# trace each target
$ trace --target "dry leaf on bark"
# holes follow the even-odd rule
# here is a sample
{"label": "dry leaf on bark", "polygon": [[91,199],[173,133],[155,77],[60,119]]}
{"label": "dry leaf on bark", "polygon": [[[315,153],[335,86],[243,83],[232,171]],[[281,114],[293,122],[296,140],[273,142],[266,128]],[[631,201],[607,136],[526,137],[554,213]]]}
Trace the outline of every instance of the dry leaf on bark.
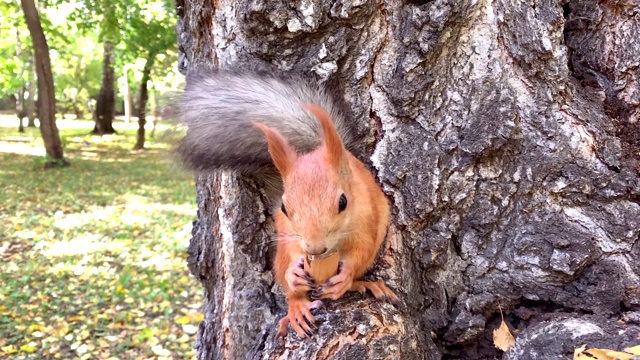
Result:
{"label": "dry leaf on bark", "polygon": [[586,344],[581,347],[574,350],[574,360],[630,360],[636,358],[640,355],[640,345],[628,348],[624,348],[625,352],[614,351],[616,350],[594,348],[586,350]]}
{"label": "dry leaf on bark", "polygon": [[502,319],[500,327],[493,331],[493,336],[494,346],[499,349],[503,351],[507,351],[515,345],[515,339],[511,333],[506,323]]}

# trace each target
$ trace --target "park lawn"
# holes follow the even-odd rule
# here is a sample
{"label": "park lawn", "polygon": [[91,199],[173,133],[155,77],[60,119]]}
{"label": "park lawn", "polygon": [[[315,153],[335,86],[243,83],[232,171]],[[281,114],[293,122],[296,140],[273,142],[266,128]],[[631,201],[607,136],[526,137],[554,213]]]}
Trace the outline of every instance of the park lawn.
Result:
{"label": "park lawn", "polygon": [[67,359],[72,358],[93,359],[192,358],[196,328],[203,315],[199,312],[203,299],[202,289],[186,268],[186,254],[191,224],[196,215],[195,194],[192,177],[172,164],[167,145],[151,139],[145,151],[130,151],[135,141],[135,124],[116,123],[117,135],[100,137],[88,135],[92,122],[64,120],[58,123],[70,168],[43,170],[44,158],[38,129],[28,129],[26,134],[17,133],[15,117],[0,116],[0,286],[0,358],[31,359],[52,358]]}

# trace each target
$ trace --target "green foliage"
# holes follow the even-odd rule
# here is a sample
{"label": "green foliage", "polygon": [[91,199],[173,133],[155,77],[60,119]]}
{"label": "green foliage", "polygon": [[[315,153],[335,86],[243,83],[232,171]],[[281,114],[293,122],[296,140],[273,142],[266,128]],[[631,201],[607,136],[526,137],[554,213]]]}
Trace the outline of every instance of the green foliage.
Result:
{"label": "green foliage", "polygon": [[110,40],[116,43],[120,41],[120,36],[125,19],[129,16],[129,7],[136,2],[133,0],[55,0],[53,3],[59,7],[64,6],[71,7],[73,10],[69,12],[66,18],[72,24],[79,30],[83,32],[92,32],[98,29],[100,41],[106,40]]}
{"label": "green foliage", "polygon": [[165,144],[148,139],[149,149],[142,152],[129,151],[135,141],[135,125],[118,127],[119,135],[99,137],[87,135],[94,123],[87,121],[59,121],[61,136],[66,145],[66,155],[73,165],[64,169],[41,170],[41,145],[36,128],[20,135],[15,131],[13,117],[0,121],[0,185],[4,189],[0,194],[0,284],[0,358],[127,359],[167,357],[176,359],[193,357],[192,347],[198,322],[203,318],[198,310],[203,301],[201,288],[187,272],[185,260],[186,242],[195,213],[193,178],[173,168]]}
{"label": "green foliage", "polygon": [[57,0],[57,6],[73,5],[73,11],[69,12],[67,20],[83,32],[93,32],[97,27],[100,42],[107,39],[119,45],[120,54],[117,58],[125,61],[120,66],[133,61],[137,58],[146,58],[145,54],[150,52],[158,54],[164,52],[168,49],[175,46],[175,10],[172,1],[162,0],[145,0],[141,1],[129,0]]}
{"label": "green foliage", "polygon": [[[175,32],[175,11],[173,1],[159,0],[57,0],[50,6],[41,8],[40,16],[50,50],[56,93],[57,107],[60,113],[76,113],[89,119],[88,104],[96,97],[100,89],[102,53],[102,41],[108,38],[116,43],[116,73],[121,77],[125,67],[130,71],[130,84],[134,93],[138,87],[146,61],[157,56],[162,65],[154,67],[152,78],[163,78],[168,75],[174,76],[172,71],[177,58]],[[0,97],[15,94],[29,82],[30,68],[31,41],[18,0],[0,0],[0,31],[4,36],[0,43]],[[16,47],[21,48],[21,57],[16,56]],[[20,43],[15,35],[17,27],[20,34]]]}
{"label": "green foliage", "polygon": [[86,118],[91,118],[88,108],[88,102],[98,95],[100,88],[102,55],[95,49],[99,49],[96,33],[86,33],[76,37],[75,41],[67,45],[55,44],[50,53],[54,68],[54,76],[56,83],[56,92],[57,108],[60,113],[75,113]]}
{"label": "green foliage", "polygon": [[155,67],[155,76],[162,77],[169,75],[173,67],[166,64],[169,59],[174,63],[177,59],[176,48],[175,20],[176,15],[172,2],[164,1],[149,1],[137,3],[131,8],[131,16],[127,22],[128,27],[123,36],[124,40],[120,46],[123,54],[123,59],[129,63],[135,63],[136,59],[144,59],[144,62],[137,62],[136,67],[141,75],[135,79],[141,81],[144,76],[149,76],[157,57],[165,64]]}
{"label": "green foliage", "polygon": [[[124,85],[123,81],[124,71],[129,71],[129,85],[134,93],[139,88],[146,62],[150,61],[147,68],[154,64],[156,57],[163,62],[162,66],[156,66],[153,70],[153,78],[163,78],[172,74],[173,65],[169,62],[175,63],[177,59],[176,46],[175,23],[176,16],[173,1],[163,0],[57,0],[57,9],[63,13],[69,30],[77,29],[78,33],[75,37],[87,36],[95,41],[94,48],[100,49],[92,53],[89,69],[99,69],[92,65],[101,61],[101,45],[96,44],[108,39],[115,43],[116,54],[115,59],[116,74],[120,77],[121,89]],[[62,61],[71,65],[68,69],[76,71],[74,76],[65,75],[70,82],[60,78],[62,91],[57,97],[61,102],[61,109],[78,108],[78,104],[88,101],[88,97],[99,91],[99,84],[95,87],[88,85],[84,87],[73,86],[73,84],[84,83],[78,80],[82,68],[71,60]],[[100,79],[99,75],[89,74],[85,79]],[[87,53],[85,48],[85,60]]]}
{"label": "green foliage", "polygon": [[[88,113],[87,105],[91,97],[95,97],[99,91],[101,71],[101,53],[97,46],[97,30],[80,33],[75,25],[67,22],[66,15],[74,10],[70,7],[53,8],[49,7],[40,13],[41,21],[49,46],[56,91],[57,107],[60,112],[71,112]],[[0,97],[16,94],[21,87],[27,87],[27,83],[30,79],[32,65],[31,61],[32,45],[30,35],[24,21],[18,0],[0,0],[4,2],[0,12],[0,33],[9,35],[0,40]],[[16,56],[18,46],[20,49],[21,57]],[[20,38],[15,34],[18,28]]]}
{"label": "green foliage", "polygon": [[175,24],[175,12],[173,7],[168,5],[166,1],[149,2],[135,3],[130,10],[131,15],[127,21],[127,29],[123,35],[125,54],[131,58],[139,58],[148,59],[150,53],[155,55],[164,53],[168,50],[174,48],[176,43]]}
{"label": "green foliage", "polygon": [[28,82],[30,65],[31,40],[22,16],[19,3],[15,0],[0,0],[0,34],[3,34],[3,39],[0,43],[0,97],[4,97],[8,95],[14,94]]}

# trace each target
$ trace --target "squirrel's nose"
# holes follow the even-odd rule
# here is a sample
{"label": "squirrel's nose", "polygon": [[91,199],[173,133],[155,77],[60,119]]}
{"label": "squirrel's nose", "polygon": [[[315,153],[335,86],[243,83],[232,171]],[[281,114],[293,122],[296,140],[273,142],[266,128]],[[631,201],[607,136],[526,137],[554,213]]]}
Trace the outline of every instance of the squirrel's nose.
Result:
{"label": "squirrel's nose", "polygon": [[318,245],[320,246],[306,246],[305,248],[305,252],[309,255],[315,256],[324,254],[328,249],[328,248],[323,245]]}

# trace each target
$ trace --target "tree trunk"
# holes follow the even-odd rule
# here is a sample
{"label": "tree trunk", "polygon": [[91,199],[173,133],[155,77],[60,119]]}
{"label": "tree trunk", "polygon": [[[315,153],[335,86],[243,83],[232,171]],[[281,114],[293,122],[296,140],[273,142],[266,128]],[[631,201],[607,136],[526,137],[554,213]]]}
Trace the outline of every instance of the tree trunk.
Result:
{"label": "tree trunk", "polygon": [[67,163],[63,155],[63,150],[55,120],[55,94],[49,54],[49,50],[43,30],[41,26],[40,19],[33,0],[21,0],[22,7],[27,25],[32,38],[35,53],[39,100],[38,103],[38,117],[40,121],[40,129],[47,154],[53,161],[45,165],[48,167],[55,165],[66,165]]}
{"label": "tree trunk", "polygon": [[144,149],[145,137],[146,113],[146,106],[148,98],[148,82],[150,78],[150,73],[154,63],[156,55],[154,54],[150,54],[147,60],[143,69],[143,75],[141,81],[140,87],[139,102],[140,106],[138,118],[138,123],[137,140],[134,146],[134,150]]}
{"label": "tree trunk", "polygon": [[[25,88],[23,84],[18,91],[18,95],[16,97],[16,102],[15,106],[16,112],[19,122],[19,132],[24,132],[23,120],[26,116],[26,112],[24,104],[25,100]],[[22,42],[20,36],[20,30],[18,25],[16,24],[15,30],[16,42],[16,58],[21,59],[22,55]],[[19,77],[22,78],[25,70],[26,64],[22,63],[20,72]]]}
{"label": "tree trunk", "polygon": [[73,99],[73,112],[77,120],[79,120],[83,118],[84,116],[84,114],[77,101],[77,97]]}
{"label": "tree trunk", "polygon": [[[228,172],[197,176],[198,213],[189,250],[189,268],[205,287],[204,321],[200,324],[196,346],[198,359],[366,359],[381,358],[396,359],[537,359],[568,358],[582,345],[619,349],[640,343],[635,337],[640,331],[640,196],[638,126],[640,84],[638,70],[640,21],[632,1],[559,0],[535,1],[340,1],[318,0],[289,3],[282,2],[178,0],[179,67],[185,74],[200,67],[241,67],[249,69],[268,65],[299,72],[336,84],[336,95],[344,97],[363,136],[362,157],[371,164],[393,205],[393,219],[384,253],[373,268],[372,276],[385,279],[404,302],[397,308],[352,295],[328,305],[318,316],[319,333],[311,340],[301,341],[291,332],[282,344],[275,340],[276,321],[286,312],[282,295],[270,273],[272,225],[261,190],[249,179]],[[519,331],[514,348],[504,354],[492,345],[492,331],[500,325],[502,313],[506,322]]]}
{"label": "tree trunk", "polygon": [[152,92],[153,102],[153,113],[152,130],[150,134],[150,138],[154,138],[157,125],[160,115],[160,111],[158,97],[157,89],[153,89],[155,90]]}
{"label": "tree trunk", "polygon": [[124,99],[124,104],[125,120],[126,124],[130,124],[132,113],[132,96],[130,88],[129,79],[129,71],[125,66],[124,73],[125,85],[124,90],[125,88]]}
{"label": "tree trunk", "polygon": [[102,83],[96,106],[95,119],[95,127],[92,133],[102,135],[115,133],[113,126],[113,121],[115,113],[115,92],[114,88],[115,78],[114,65],[113,67],[114,57],[114,44],[109,40],[105,40],[104,45],[103,70],[102,73]]}
{"label": "tree trunk", "polygon": [[36,83],[37,79],[36,70],[36,62],[34,54],[32,52],[30,63],[30,73],[28,87],[28,91],[29,95],[27,105],[28,127],[35,127],[36,107]]}
{"label": "tree trunk", "polygon": [[18,131],[22,133],[23,132],[25,131],[23,123],[23,119],[28,116],[24,107],[25,95],[25,90],[23,86],[19,91],[17,96],[16,97],[16,101],[15,106],[16,110],[16,114],[19,121],[19,127]]}

